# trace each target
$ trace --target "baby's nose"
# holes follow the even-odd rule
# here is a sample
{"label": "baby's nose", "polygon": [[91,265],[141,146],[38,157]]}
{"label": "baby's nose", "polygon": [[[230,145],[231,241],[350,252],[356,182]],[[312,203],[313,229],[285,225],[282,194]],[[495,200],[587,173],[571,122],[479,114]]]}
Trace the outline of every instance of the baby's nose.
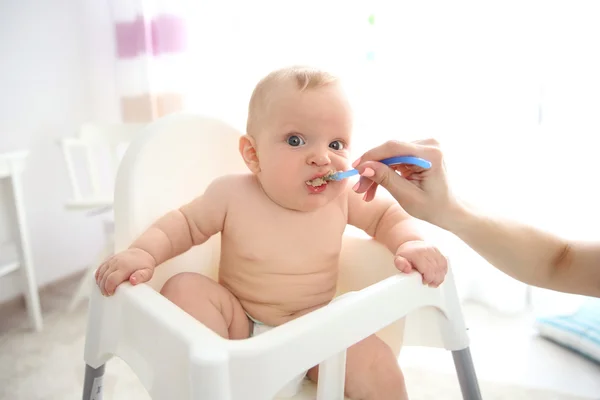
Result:
{"label": "baby's nose", "polygon": [[331,161],[328,155],[323,153],[324,154],[314,154],[309,157],[308,162],[311,165],[319,166],[323,166],[327,165],[331,163]]}

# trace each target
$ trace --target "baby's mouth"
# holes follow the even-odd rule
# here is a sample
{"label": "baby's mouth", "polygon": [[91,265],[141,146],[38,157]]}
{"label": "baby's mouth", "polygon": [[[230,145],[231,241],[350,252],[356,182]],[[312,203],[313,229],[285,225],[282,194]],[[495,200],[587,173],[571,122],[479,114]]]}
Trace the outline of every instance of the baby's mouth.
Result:
{"label": "baby's mouth", "polygon": [[318,187],[328,183],[327,182],[331,180],[331,177],[337,172],[332,170],[333,171],[330,171],[326,174],[321,177],[318,177],[308,181],[306,181],[306,184],[310,186],[317,187]]}

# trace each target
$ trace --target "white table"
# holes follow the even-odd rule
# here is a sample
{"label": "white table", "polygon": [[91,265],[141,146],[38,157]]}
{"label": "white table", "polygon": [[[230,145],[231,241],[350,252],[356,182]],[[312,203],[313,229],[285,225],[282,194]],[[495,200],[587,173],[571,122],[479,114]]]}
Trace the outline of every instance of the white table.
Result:
{"label": "white table", "polygon": [[29,317],[31,324],[36,331],[41,331],[43,327],[41,309],[31,253],[29,237],[27,231],[25,210],[21,179],[21,175],[24,169],[26,159],[29,153],[28,151],[15,151],[17,152],[0,153],[0,180],[4,181],[8,180],[12,188],[12,199],[14,206],[16,220],[14,224],[13,230],[15,238],[18,243],[18,256],[16,260],[0,261],[0,277],[4,276],[15,271],[20,270],[22,277],[22,286],[25,297]]}

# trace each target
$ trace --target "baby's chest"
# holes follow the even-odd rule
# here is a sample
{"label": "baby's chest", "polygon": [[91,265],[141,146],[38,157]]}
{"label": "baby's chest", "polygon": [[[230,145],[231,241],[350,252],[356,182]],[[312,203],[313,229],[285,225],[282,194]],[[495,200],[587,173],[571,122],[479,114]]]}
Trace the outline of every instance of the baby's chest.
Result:
{"label": "baby's chest", "polygon": [[342,236],[346,225],[346,218],[340,209],[331,208],[317,213],[291,213],[285,212],[277,213],[267,210],[255,209],[251,212],[237,213],[227,222],[225,234],[231,245],[235,246],[236,253],[243,257],[257,260],[268,258],[278,259],[280,258],[306,260],[320,257],[337,256],[341,247]]}

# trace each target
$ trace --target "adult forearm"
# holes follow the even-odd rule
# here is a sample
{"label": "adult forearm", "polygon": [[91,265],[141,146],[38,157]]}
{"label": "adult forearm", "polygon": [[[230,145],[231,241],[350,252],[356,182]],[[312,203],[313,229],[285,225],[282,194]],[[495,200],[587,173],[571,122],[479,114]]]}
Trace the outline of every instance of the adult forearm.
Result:
{"label": "adult forearm", "polygon": [[600,296],[600,244],[586,243],[573,243],[554,235],[524,224],[480,213],[466,205],[460,208],[445,228],[457,236],[494,266],[510,276],[528,284],[555,290],[587,295]]}

